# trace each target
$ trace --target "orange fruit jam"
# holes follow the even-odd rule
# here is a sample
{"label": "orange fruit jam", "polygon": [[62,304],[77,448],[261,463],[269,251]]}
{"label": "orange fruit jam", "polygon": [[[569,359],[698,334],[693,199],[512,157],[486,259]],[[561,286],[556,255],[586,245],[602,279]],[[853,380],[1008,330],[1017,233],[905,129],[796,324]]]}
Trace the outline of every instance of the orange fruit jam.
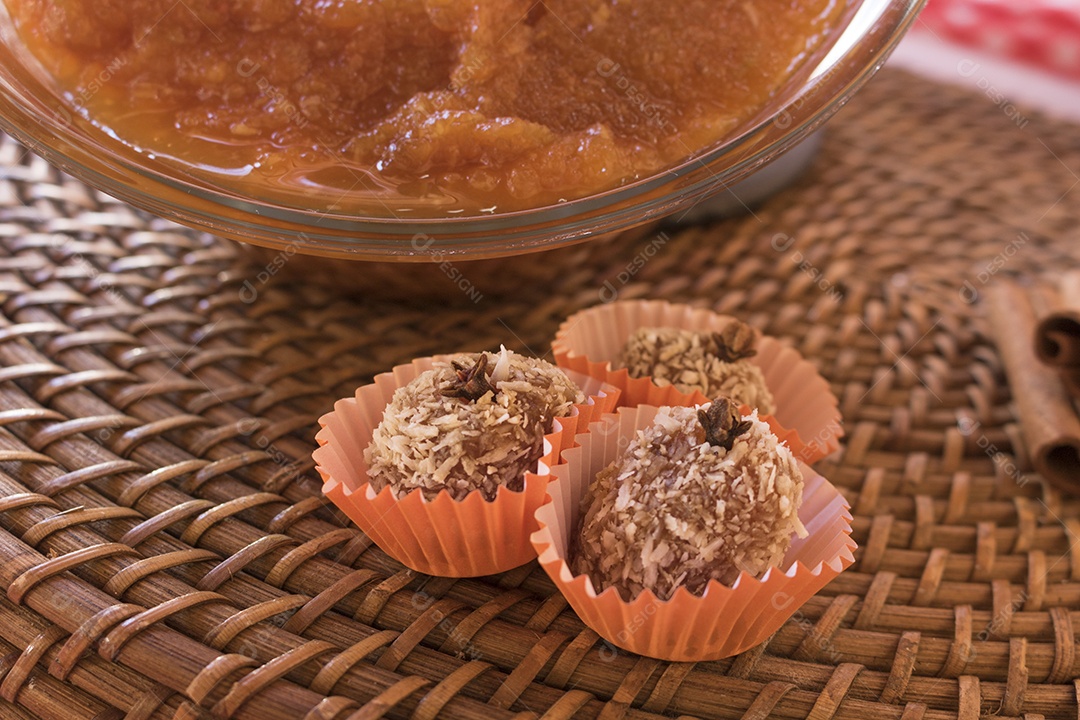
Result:
{"label": "orange fruit jam", "polygon": [[579,198],[647,177],[742,129],[792,75],[821,53],[847,7],[841,0],[251,0],[5,0],[20,36],[83,116],[140,152],[248,195],[306,207],[384,215],[429,216],[506,212]]}

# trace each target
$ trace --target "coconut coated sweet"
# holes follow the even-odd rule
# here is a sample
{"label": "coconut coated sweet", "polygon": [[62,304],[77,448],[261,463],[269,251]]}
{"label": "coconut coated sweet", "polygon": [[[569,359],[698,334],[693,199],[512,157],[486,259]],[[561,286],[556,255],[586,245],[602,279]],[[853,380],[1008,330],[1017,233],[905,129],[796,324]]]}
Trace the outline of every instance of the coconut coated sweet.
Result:
{"label": "coconut coated sweet", "polygon": [[655,328],[645,327],[637,330],[629,337],[617,361],[620,367],[627,368],[632,378],[651,377],[659,387],[672,385],[681,392],[688,393],[698,390],[708,397],[728,396],[740,404],[744,403],[768,415],[775,412],[774,399],[766,384],[760,368],[743,358],[725,362],[724,353],[717,347],[718,337],[710,334],[665,327]]}
{"label": "coconut coated sweet", "polygon": [[710,406],[661,408],[651,426],[639,431],[623,452],[599,474],[582,502],[583,513],[570,565],[576,574],[588,574],[597,592],[613,586],[627,602],[649,588],[662,600],[669,599],[680,586],[701,595],[710,579],[731,585],[743,570],[758,578],[770,567],[780,565],[794,534],[806,535],[797,514],[802,500],[803,478],[793,454],[754,412],[743,417],[732,411],[734,430],[740,433],[730,441],[730,449],[708,443],[702,422]]}
{"label": "coconut coated sweet", "polygon": [[395,392],[365,452],[369,481],[376,493],[389,485],[397,497],[419,489],[429,501],[445,488],[458,501],[476,489],[490,501],[500,486],[519,491],[523,486],[525,472],[532,469],[542,453],[544,435],[551,431],[554,418],[569,414],[574,403],[585,401],[582,392],[553,364],[503,350],[489,363],[487,354],[464,354],[425,372]]}

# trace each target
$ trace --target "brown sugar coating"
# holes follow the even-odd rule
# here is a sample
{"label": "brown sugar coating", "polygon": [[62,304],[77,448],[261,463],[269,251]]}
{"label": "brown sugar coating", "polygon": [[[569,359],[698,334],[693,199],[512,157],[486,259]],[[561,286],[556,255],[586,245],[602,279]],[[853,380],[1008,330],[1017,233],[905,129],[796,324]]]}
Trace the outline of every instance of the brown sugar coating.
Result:
{"label": "brown sugar coating", "polygon": [[674,385],[680,392],[688,393],[698,390],[708,397],[724,396],[733,398],[739,404],[745,403],[765,414],[773,414],[776,410],[773,395],[766,385],[762,371],[743,356],[730,363],[721,358],[730,356],[718,351],[718,340],[713,334],[696,332],[667,327],[644,327],[637,330],[629,337],[616,362],[618,366],[627,368],[632,378],[650,377],[660,386]]}
{"label": "brown sugar coating", "polygon": [[621,454],[598,474],[582,503],[583,512],[571,557],[572,571],[590,576],[597,593],[613,586],[627,602],[649,588],[662,600],[669,599],[680,585],[695,594],[702,594],[710,578],[731,585],[743,570],[756,577],[782,561],[794,534],[806,534],[797,514],[802,500],[803,477],[791,452],[754,413],[734,419],[735,433],[730,451],[706,441],[697,408],[661,408],[651,426],[640,431]]}
{"label": "brown sugar coating", "polygon": [[[574,403],[583,402],[585,397],[560,369],[544,361],[504,351],[501,355],[459,355],[449,362],[423,373],[394,393],[365,453],[370,484],[377,493],[389,484],[398,498],[411,490],[421,490],[431,500],[444,488],[458,501],[476,489],[487,499],[493,499],[499,486],[521,490],[525,471],[532,469],[542,453],[544,435],[551,431],[554,418],[568,415]],[[481,387],[482,394],[471,392],[477,378],[467,377],[470,371],[480,366],[490,387]]]}
{"label": "brown sugar coating", "polygon": [[300,201],[318,185],[343,192],[360,184],[370,212],[388,216],[405,208],[439,217],[449,210],[505,211],[556,203],[631,182],[687,157],[747,124],[806,59],[821,52],[846,10],[840,0],[633,0],[480,0],[184,0],[6,0],[22,40],[69,93],[74,103],[128,144],[209,173],[263,197],[283,190]]}

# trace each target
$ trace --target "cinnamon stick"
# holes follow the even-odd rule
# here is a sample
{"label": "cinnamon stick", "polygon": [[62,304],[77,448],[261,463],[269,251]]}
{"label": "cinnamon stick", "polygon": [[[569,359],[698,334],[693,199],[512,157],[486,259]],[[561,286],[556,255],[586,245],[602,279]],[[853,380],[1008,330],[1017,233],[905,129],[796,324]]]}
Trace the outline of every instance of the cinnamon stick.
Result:
{"label": "cinnamon stick", "polygon": [[1025,442],[1036,469],[1051,482],[1063,490],[1080,491],[1080,423],[1061,379],[1056,372],[1038,361],[1030,339],[1038,321],[1030,298],[1024,289],[1012,281],[1002,280],[989,287],[987,293],[987,313],[1005,369],[1019,416]]}
{"label": "cinnamon stick", "polygon": [[1071,271],[1062,276],[1056,299],[1056,307],[1037,324],[1035,331],[1035,351],[1041,361],[1051,366],[1059,368],[1066,367],[1080,369],[1080,271]]}
{"label": "cinnamon stick", "polygon": [[1059,375],[1066,390],[1071,394],[1074,399],[1080,400],[1080,368],[1062,368]]}

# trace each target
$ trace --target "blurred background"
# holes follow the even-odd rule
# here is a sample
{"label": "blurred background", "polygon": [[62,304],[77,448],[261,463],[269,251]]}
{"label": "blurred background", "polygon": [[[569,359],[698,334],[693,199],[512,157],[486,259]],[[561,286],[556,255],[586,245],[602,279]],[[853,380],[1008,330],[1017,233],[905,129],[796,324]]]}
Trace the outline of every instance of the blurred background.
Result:
{"label": "blurred background", "polygon": [[903,40],[890,60],[890,65],[911,70],[943,82],[970,87],[981,92],[1021,125],[1024,121],[1022,106],[1031,106],[1061,117],[1080,119],[1080,0],[930,0],[911,32]]}

